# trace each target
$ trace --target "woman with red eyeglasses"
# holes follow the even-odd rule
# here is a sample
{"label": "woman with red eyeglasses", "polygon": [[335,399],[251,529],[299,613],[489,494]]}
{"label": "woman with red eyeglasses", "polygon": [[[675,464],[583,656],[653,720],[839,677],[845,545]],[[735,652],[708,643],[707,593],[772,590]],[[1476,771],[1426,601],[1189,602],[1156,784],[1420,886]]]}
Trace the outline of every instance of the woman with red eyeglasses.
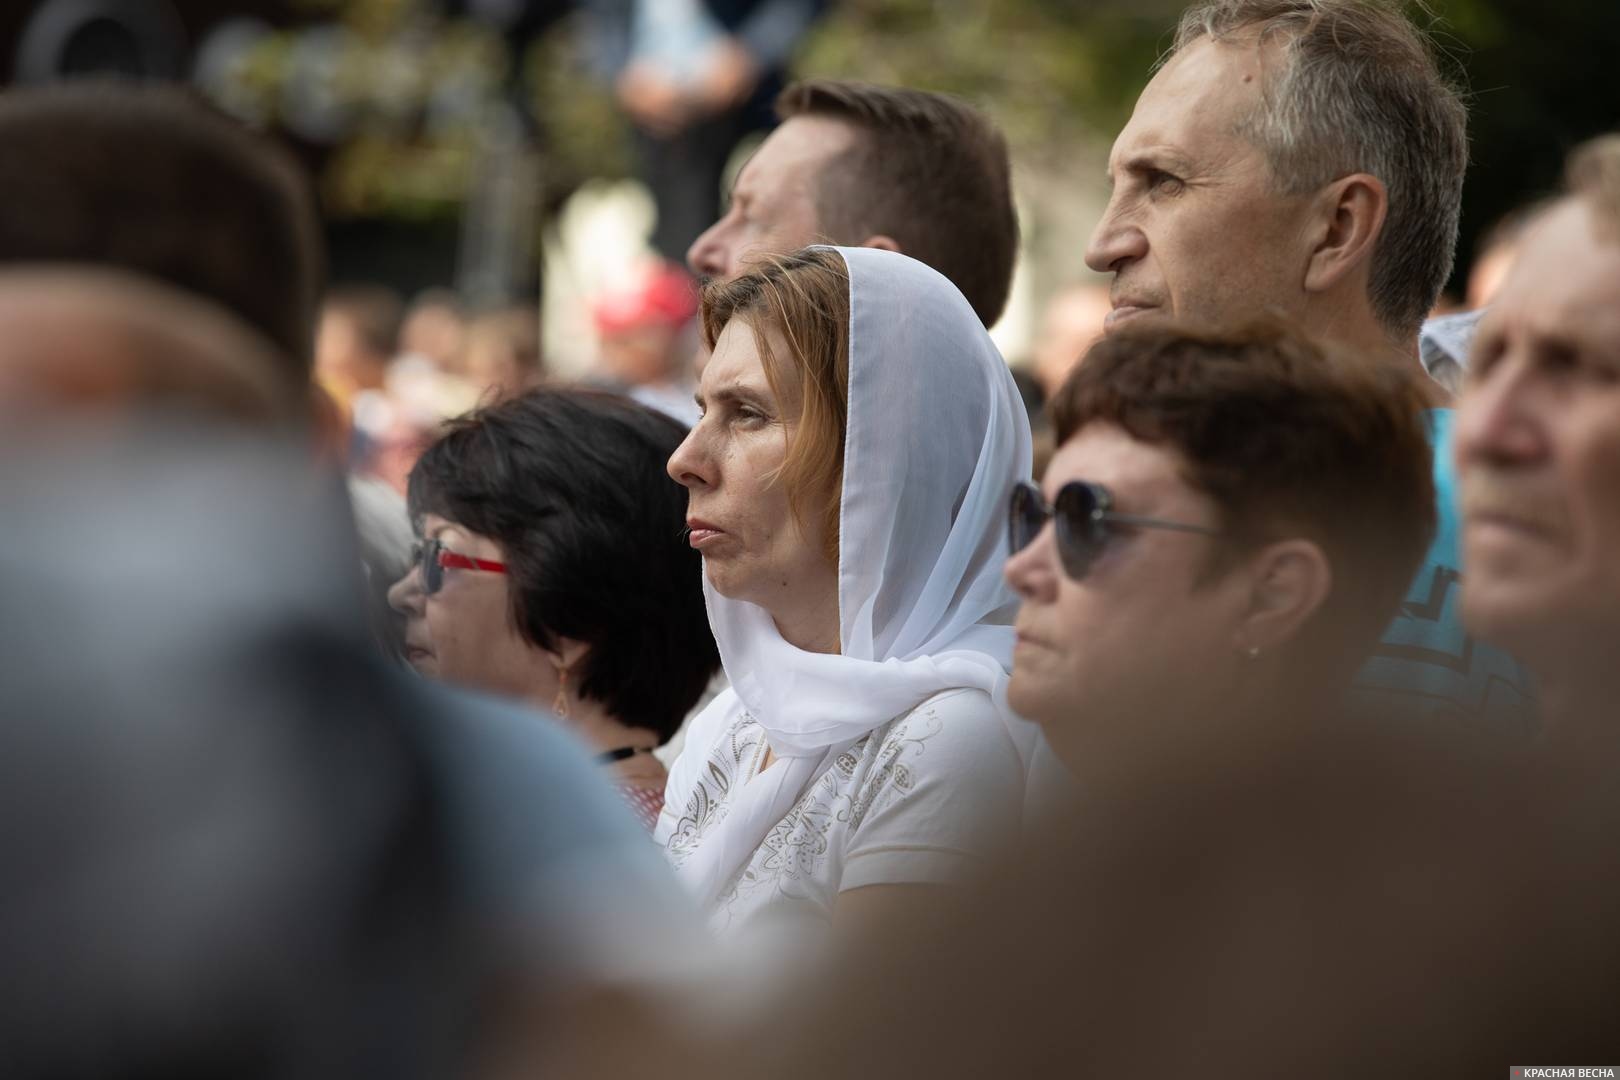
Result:
{"label": "woman with red eyeglasses", "polygon": [[685,541],[685,492],[665,474],[664,464],[686,432],[676,421],[616,395],[581,390],[540,389],[460,418],[424,453],[409,476],[408,503],[418,536],[412,568],[389,592],[390,604],[405,616],[405,660],[423,675],[526,701],[548,710],[598,752],[599,766],[650,830],[661,808],[667,772],[651,751],[672,737],[719,667],[718,653],[707,622],[700,581],[700,557]]}

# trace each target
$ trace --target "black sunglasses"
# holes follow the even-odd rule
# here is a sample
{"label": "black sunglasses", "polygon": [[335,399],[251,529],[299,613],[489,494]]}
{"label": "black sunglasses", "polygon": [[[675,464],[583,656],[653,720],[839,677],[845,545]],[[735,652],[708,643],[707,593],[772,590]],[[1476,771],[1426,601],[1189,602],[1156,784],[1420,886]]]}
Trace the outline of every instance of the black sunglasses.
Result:
{"label": "black sunglasses", "polygon": [[469,569],[503,574],[508,572],[506,566],[499,562],[474,558],[451,551],[438,539],[417,539],[412,548],[412,561],[419,569],[423,595],[432,596],[443,586],[443,572],[445,568]]}
{"label": "black sunglasses", "polygon": [[1017,553],[1033,542],[1048,520],[1054,520],[1060,558],[1066,574],[1075,581],[1083,579],[1119,527],[1148,527],[1219,536],[1219,530],[1209,527],[1117,513],[1111,509],[1113,497],[1102,485],[1084,481],[1071,481],[1059,490],[1051,507],[1047,505],[1039,489],[1031,484],[1021,482],[1014,487],[1009,500],[1009,540],[1012,553]]}

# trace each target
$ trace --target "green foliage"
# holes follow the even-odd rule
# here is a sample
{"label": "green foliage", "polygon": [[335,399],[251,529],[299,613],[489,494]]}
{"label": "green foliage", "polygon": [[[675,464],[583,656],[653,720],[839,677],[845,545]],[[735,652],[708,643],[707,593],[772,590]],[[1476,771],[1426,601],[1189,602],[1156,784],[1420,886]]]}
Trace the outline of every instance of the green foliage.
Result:
{"label": "green foliage", "polygon": [[577,16],[557,24],[531,46],[525,58],[524,77],[528,99],[540,128],[545,157],[543,203],[554,208],[584,181],[593,178],[618,179],[632,174],[629,130],[609,89],[588,71],[580,48]]}
{"label": "green foliage", "polygon": [[1150,67],[1166,41],[1175,10],[1160,3],[1082,5],[1016,0],[849,0],[819,27],[803,53],[801,71],[912,86],[953,93],[982,105],[1004,128],[1016,151],[1027,155],[1068,145],[1077,137],[1118,128],[1125,120]]}
{"label": "green foliage", "polygon": [[[1107,144],[1124,123],[1157,58],[1167,46],[1182,5],[1178,0],[842,0],[812,34],[801,52],[797,70],[953,92],[981,105],[1004,127],[1017,159],[1029,170],[1061,175],[1072,171],[1085,149]],[[504,41],[476,24],[434,16],[428,0],[296,0],[302,13],[343,24],[350,49],[330,90],[362,119],[324,178],[332,209],[338,213],[422,220],[457,213],[475,152],[480,104],[495,99],[509,62]],[[1408,9],[1431,33],[1471,98],[1473,163],[1466,188],[1460,268],[1466,270],[1477,237],[1504,213],[1555,185],[1565,151],[1583,139],[1620,125],[1607,66],[1620,51],[1620,2],[1610,0],[1411,0]],[[609,93],[584,70],[575,18],[556,24],[523,58],[523,89],[538,123],[545,159],[545,204],[553,207],[586,178],[630,174],[627,129]],[[292,71],[288,66],[291,37],[276,33],[242,58],[232,92],[254,107],[246,111],[274,123]],[[468,89],[456,110],[428,104],[434,86],[459,79]]]}

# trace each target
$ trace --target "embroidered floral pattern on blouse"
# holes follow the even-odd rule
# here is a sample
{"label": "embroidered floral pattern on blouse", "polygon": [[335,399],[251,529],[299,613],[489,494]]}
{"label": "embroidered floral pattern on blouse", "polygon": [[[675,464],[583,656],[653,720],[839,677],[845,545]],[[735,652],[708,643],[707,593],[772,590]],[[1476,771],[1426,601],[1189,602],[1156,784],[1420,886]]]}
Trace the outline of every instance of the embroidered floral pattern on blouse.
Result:
{"label": "embroidered floral pattern on blouse", "polygon": [[[718,897],[720,909],[728,910],[741,898],[763,889],[772,894],[804,899],[821,863],[827,859],[834,844],[845,846],[871,813],[895,805],[913,791],[917,780],[912,762],[926,752],[925,743],[942,729],[942,722],[931,703],[882,727],[839,754],[784,817],[770,829],[757,851]],[[668,842],[669,855],[677,867],[683,864],[710,828],[723,819],[736,788],[750,777],[763,751],[764,731],[750,715],[744,713],[716,747]],[[871,748],[874,735],[882,738],[875,751]]]}
{"label": "embroidered floral pattern on blouse", "polygon": [[724,819],[730,806],[730,796],[746,763],[750,763],[763,751],[764,731],[745,710],[711,753],[704,770],[667,842],[666,848],[672,864],[677,868],[683,865],[708,829]]}

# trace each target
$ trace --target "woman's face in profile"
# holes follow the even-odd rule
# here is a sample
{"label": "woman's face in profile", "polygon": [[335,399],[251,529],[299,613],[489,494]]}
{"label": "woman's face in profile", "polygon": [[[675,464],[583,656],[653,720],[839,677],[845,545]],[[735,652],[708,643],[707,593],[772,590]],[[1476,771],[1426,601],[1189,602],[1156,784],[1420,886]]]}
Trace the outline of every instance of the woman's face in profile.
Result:
{"label": "woman's face in profile", "polygon": [[[428,595],[419,563],[389,589],[389,604],[405,616],[406,661],[420,674],[476,689],[547,702],[556,691],[556,672],[545,653],[523,639],[512,622],[509,597],[510,579],[506,574],[490,570],[455,567],[440,568],[440,587]],[[497,543],[433,513],[422,519],[421,539],[439,541],[448,552],[494,563],[505,563],[505,555]]]}
{"label": "woman's face in profile", "polygon": [[[767,378],[752,326],[734,318],[718,336],[712,358],[704,369],[697,397],[703,416],[668,462],[669,474],[688,489],[689,542],[702,554],[709,583],[724,597],[755,603],[774,613],[805,605],[808,593],[836,588],[836,567],[831,567],[819,541],[805,538],[791,512],[786,491],[776,480],[797,426],[799,402],[777,400]],[[778,332],[770,330],[771,347],[778,357],[792,356]]]}
{"label": "woman's face in profile", "polygon": [[[1158,718],[1178,712],[1177,703],[1206,694],[1218,700],[1224,680],[1240,670],[1238,630],[1247,606],[1243,577],[1232,573],[1206,581],[1214,540],[1207,535],[1151,528],[1120,528],[1098,554],[1082,580],[1074,580],[1064,568],[1054,525],[1049,522],[1031,544],[1008,559],[1005,578],[1022,598],[1008,701],[1020,714],[1043,725],[1054,749],[1064,760],[1075,760],[1133,732],[1101,731],[1086,726],[1117,718]],[[1049,503],[1067,482],[1081,480],[1103,484],[1113,494],[1118,512],[1212,528],[1219,526],[1217,506],[1187,483],[1182,458],[1166,447],[1140,441],[1115,425],[1099,422],[1084,427],[1057,451],[1042,482]]]}

